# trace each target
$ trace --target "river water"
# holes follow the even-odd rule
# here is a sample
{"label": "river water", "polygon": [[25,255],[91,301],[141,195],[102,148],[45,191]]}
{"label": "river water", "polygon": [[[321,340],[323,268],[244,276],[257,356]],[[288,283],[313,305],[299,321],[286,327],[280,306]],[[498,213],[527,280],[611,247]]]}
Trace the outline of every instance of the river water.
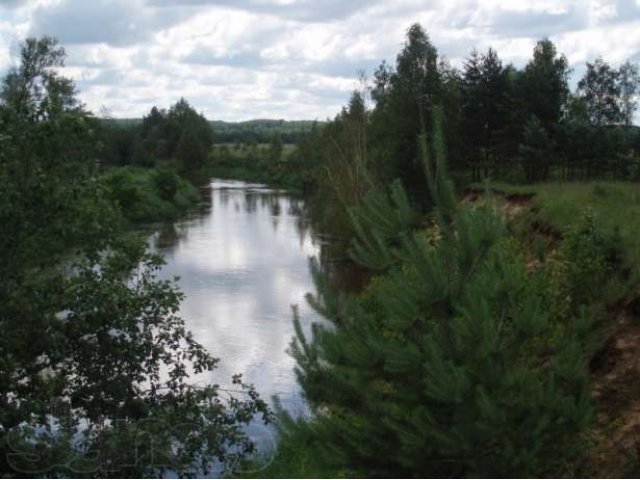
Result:
{"label": "river water", "polygon": [[295,415],[305,413],[305,405],[295,378],[293,360],[286,352],[294,334],[291,306],[297,304],[305,330],[320,317],[306,304],[305,294],[315,290],[309,271],[309,257],[320,255],[320,240],[311,230],[303,201],[281,191],[239,181],[214,180],[202,189],[203,203],[175,224],[154,227],[150,239],[151,248],[164,254],[167,263],[159,274],[163,278],[179,277],[178,285],[186,296],[182,303],[181,313],[196,340],[203,344],[212,355],[220,359],[220,365],[209,378],[197,378],[196,381],[229,385],[232,373],[242,373],[245,381],[255,385],[262,398],[269,399],[276,394],[285,408]]}

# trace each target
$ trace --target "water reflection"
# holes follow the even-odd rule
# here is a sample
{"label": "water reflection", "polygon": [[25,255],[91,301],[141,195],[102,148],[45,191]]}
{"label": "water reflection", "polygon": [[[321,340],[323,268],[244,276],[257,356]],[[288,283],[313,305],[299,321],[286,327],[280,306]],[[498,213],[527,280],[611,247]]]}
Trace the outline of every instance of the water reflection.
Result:
{"label": "water reflection", "polygon": [[308,257],[318,255],[320,247],[305,217],[303,202],[280,192],[241,182],[213,181],[205,191],[202,208],[182,221],[158,230],[151,237],[153,246],[165,255],[167,263],[160,274],[165,278],[180,277],[179,284],[186,297],[182,304],[181,312],[194,336],[215,356],[221,358],[220,368],[214,372],[215,378],[200,379],[224,385],[234,373],[243,373],[246,381],[254,383],[263,397],[280,396],[284,406],[295,412],[304,409],[293,371],[294,361],[285,353],[293,335],[290,305],[298,305],[302,321],[308,326],[319,319],[306,303],[304,295],[314,289],[308,266]]}

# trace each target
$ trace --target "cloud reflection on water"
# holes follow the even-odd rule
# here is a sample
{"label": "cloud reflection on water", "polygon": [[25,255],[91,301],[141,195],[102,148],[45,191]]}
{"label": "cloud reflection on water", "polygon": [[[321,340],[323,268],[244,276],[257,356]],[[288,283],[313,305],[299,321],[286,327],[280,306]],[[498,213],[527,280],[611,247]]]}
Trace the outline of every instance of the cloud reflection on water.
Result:
{"label": "cloud reflection on water", "polygon": [[214,372],[214,378],[202,379],[212,383],[226,384],[233,373],[242,373],[246,381],[254,383],[264,399],[278,394],[285,406],[295,411],[304,409],[293,370],[294,362],[286,353],[293,334],[291,305],[299,305],[302,320],[308,325],[319,317],[307,305],[304,295],[314,289],[308,267],[308,257],[319,255],[319,247],[305,220],[301,201],[280,192],[241,182],[214,181],[205,200],[203,211],[158,232],[152,236],[152,245],[164,254],[167,262],[161,273],[162,278],[180,277],[179,286],[186,296],[180,309],[188,327],[211,354],[221,359],[220,368]]}

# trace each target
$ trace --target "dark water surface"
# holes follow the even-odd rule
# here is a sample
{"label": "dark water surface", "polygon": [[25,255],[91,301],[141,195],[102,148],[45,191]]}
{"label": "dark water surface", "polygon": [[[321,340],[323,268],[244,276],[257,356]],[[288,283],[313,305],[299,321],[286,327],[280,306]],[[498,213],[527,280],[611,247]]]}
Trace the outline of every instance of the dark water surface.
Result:
{"label": "dark water surface", "polygon": [[245,381],[254,384],[264,399],[278,394],[284,407],[296,415],[306,410],[293,371],[294,361],[285,353],[293,336],[291,305],[298,305],[303,323],[306,327],[320,318],[307,304],[304,295],[314,290],[309,270],[309,257],[319,255],[320,241],[311,231],[302,201],[283,192],[239,181],[213,180],[209,186],[203,188],[203,203],[200,208],[174,224],[158,227],[150,237],[151,246],[164,254],[167,263],[160,275],[164,278],[180,277],[178,285],[186,296],[182,304],[181,313],[196,340],[203,344],[212,355],[222,360],[210,378],[199,378],[195,381],[228,385],[232,374],[241,372]]}

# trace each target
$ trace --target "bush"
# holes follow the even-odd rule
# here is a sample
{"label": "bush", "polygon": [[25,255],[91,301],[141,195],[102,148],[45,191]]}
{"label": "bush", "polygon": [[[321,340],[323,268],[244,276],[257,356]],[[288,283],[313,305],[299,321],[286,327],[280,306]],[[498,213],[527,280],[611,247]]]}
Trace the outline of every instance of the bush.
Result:
{"label": "bush", "polygon": [[196,188],[189,182],[178,175],[170,167],[163,166],[156,169],[147,169],[127,167],[111,169],[103,175],[103,180],[108,188],[112,198],[120,207],[124,216],[130,221],[143,222],[173,220],[190,207],[196,204],[199,199],[199,194]]}
{"label": "bush", "polygon": [[158,166],[153,173],[153,179],[155,187],[162,199],[168,201],[172,201],[174,198],[178,190],[180,178],[174,170],[167,166]]}
{"label": "bush", "polygon": [[138,184],[132,171],[127,168],[113,170],[105,177],[107,186],[109,187],[113,199],[116,200],[124,212],[128,211],[135,205],[139,203],[143,194]]}
{"label": "bush", "polygon": [[[579,309],[602,297],[607,285],[614,279],[615,273],[622,263],[622,250],[620,233],[616,230],[606,235],[599,226],[593,212],[587,208],[583,214],[581,221],[569,229],[556,256],[547,266],[549,303],[551,309],[560,318],[581,314]],[[596,184],[593,192],[604,196],[607,191],[605,187]]]}

